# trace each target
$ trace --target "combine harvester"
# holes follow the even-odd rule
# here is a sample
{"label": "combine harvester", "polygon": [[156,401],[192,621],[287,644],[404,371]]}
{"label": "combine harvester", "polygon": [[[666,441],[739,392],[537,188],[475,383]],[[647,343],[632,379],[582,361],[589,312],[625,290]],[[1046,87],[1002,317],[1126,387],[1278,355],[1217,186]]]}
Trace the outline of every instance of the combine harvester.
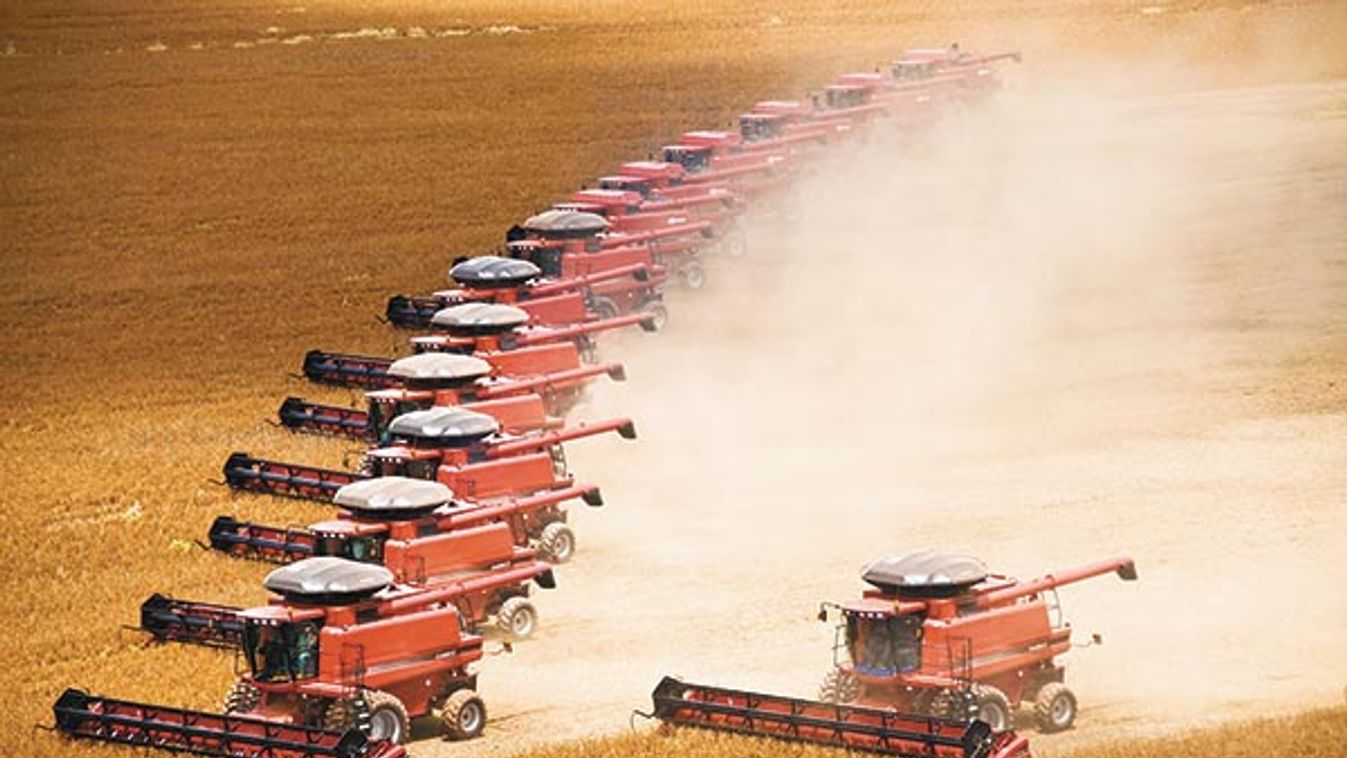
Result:
{"label": "combine harvester", "polygon": [[[344,510],[338,518],[318,523],[306,529],[272,527],[236,521],[229,517],[218,517],[209,532],[210,547],[231,556],[277,563],[290,563],[315,557],[333,557],[384,566],[400,586],[435,589],[460,589],[462,593],[448,598],[465,622],[477,629],[492,619],[503,631],[518,639],[529,637],[537,626],[538,613],[528,596],[531,581],[547,589],[555,586],[551,565],[527,547],[531,538],[546,536],[562,561],[574,554],[574,537],[558,504],[580,496],[592,503],[601,503],[596,487],[575,487],[538,497],[484,504],[455,503],[448,487],[423,480],[389,478],[357,482],[340,490],[333,501]],[[236,646],[242,629],[237,608],[206,603],[177,600],[156,594],[142,603],[140,627],[159,642],[175,641],[214,646]]]}
{"label": "combine harvester", "polygon": [[412,329],[429,328],[434,315],[445,308],[466,303],[481,302],[513,305],[528,313],[532,324],[547,326],[563,325],[613,317],[635,311],[648,311],[654,315],[659,329],[667,318],[659,289],[669,278],[664,268],[640,263],[567,279],[547,278],[537,266],[527,261],[489,255],[460,260],[450,268],[450,277],[459,287],[434,292],[427,296],[395,295],[388,300],[385,312],[385,320],[396,327]]}
{"label": "combine harvester", "polygon": [[563,279],[596,275],[605,271],[640,264],[676,273],[682,285],[690,289],[700,288],[705,281],[700,256],[701,248],[715,235],[717,226],[708,220],[680,217],[676,222],[641,231],[614,232],[609,221],[600,215],[573,210],[552,209],[533,216],[506,232],[506,252],[510,257],[535,263],[547,276]]}
{"label": "combine harvester", "polygon": [[456,407],[438,407],[400,415],[391,422],[388,430],[394,445],[369,450],[359,471],[328,469],[256,458],[244,452],[231,453],[223,468],[225,482],[234,489],[329,503],[338,489],[356,481],[378,477],[397,476],[442,482],[464,498],[475,500],[523,495],[575,486],[566,470],[563,442],[613,432],[628,440],[637,437],[632,419],[620,418],[552,430],[529,436],[511,437],[500,435],[500,424],[490,416]]}
{"label": "combine harvester", "polygon": [[[454,600],[485,579],[468,578],[456,586],[411,589],[394,586],[392,573],[383,567],[330,557],[308,559],[273,571],[263,585],[277,596],[269,605],[236,611],[237,638],[247,670],[224,696],[224,715],[169,709],[92,696],[69,689],[55,705],[57,729],[71,736],[221,756],[318,756],[382,758],[404,755],[381,744],[403,742],[409,737],[411,718],[438,717],[449,737],[463,740],[479,735],[486,722],[486,709],[476,691],[476,676],[469,668],[483,656],[482,637],[461,632]],[[217,633],[216,629],[196,632],[200,636]]]}
{"label": "combine harvester", "polygon": [[[503,304],[467,303],[444,309],[436,313],[430,324],[442,333],[433,336],[413,338],[412,345],[417,352],[446,352],[475,356],[489,363],[495,372],[503,375],[526,376],[572,371],[581,368],[583,362],[594,363],[596,347],[592,337],[598,332],[635,325],[648,332],[656,329],[656,315],[649,313],[639,313],[563,326],[545,327],[528,327],[529,315],[520,308]],[[402,384],[406,377],[389,377],[388,372],[396,358],[335,353],[312,349],[304,357],[301,372],[314,383],[345,387],[384,388]]]}
{"label": "combine harvester", "polygon": [[[536,546],[542,558],[553,564],[565,563],[574,556],[576,541],[561,503],[578,498],[594,508],[604,504],[597,486],[579,485],[553,490],[531,497],[472,502],[456,499],[451,489],[439,483],[401,477],[385,477],[352,483],[338,490],[332,502],[343,510],[336,519],[326,520],[304,528],[267,526],[219,516],[208,530],[208,546],[231,556],[280,563],[325,555],[381,564],[393,571],[397,582],[424,585],[430,577],[461,570],[463,565],[493,565],[498,559],[515,555],[499,545]],[[485,555],[487,560],[464,557]]]}
{"label": "combine harvester", "polygon": [[[570,200],[553,206],[554,210],[588,213],[603,217],[615,232],[635,234],[683,224],[693,221],[705,221],[712,225],[709,235],[717,241],[713,249],[719,254],[737,257],[745,250],[744,236],[736,221],[743,206],[736,200],[727,202],[728,198],[717,198],[711,194],[704,195],[712,201],[701,205],[700,211],[681,207],[654,207],[671,205],[665,202],[653,203],[644,199],[638,191],[600,188],[580,190],[573,194]],[[604,306],[603,301],[598,301],[597,306]],[[730,197],[737,198],[737,194],[731,193]]]}
{"label": "combine harvester", "polygon": [[1134,562],[1124,556],[1023,582],[990,573],[977,559],[924,552],[871,563],[861,576],[877,589],[865,591],[861,599],[841,605],[825,604],[818,617],[826,622],[828,607],[841,611],[843,623],[838,627],[834,669],[825,677],[818,702],[695,684],[666,677],[655,689],[653,715],[667,723],[802,741],[904,756],[1027,757],[1027,741],[1009,732],[1015,707],[1031,702],[1040,731],[1053,732],[1071,728],[1077,714],[1076,696],[1064,685],[1064,667],[1055,659],[1070,649],[1071,627],[1061,620],[1056,588],[1113,572],[1128,582],[1137,578]]}
{"label": "combine harvester", "polygon": [[398,415],[439,406],[458,406],[494,417],[506,433],[519,434],[557,428],[563,423],[553,414],[562,415],[575,403],[587,381],[604,373],[616,381],[625,381],[625,371],[620,363],[585,365],[575,369],[525,377],[492,376],[493,366],[478,357],[448,353],[424,353],[393,361],[384,373],[390,382],[400,381],[401,386],[365,392],[366,410],[314,403],[295,397],[286,398],[278,410],[279,425],[291,431],[340,436],[387,443],[389,422]]}

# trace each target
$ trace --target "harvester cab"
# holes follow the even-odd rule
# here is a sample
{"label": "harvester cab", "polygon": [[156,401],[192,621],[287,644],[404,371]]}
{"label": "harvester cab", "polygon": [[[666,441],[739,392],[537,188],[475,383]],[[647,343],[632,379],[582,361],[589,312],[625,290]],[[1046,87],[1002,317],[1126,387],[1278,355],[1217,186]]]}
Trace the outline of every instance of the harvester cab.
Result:
{"label": "harvester cab", "polygon": [[1041,730],[1058,731],[1071,727],[1076,715],[1076,696],[1063,684],[1065,669],[1055,658],[1070,649],[1071,627],[1057,616],[1056,587],[1112,572],[1128,581],[1137,578],[1133,562],[1127,558],[1119,558],[1024,582],[989,572],[982,562],[972,557],[923,552],[878,561],[864,568],[862,579],[873,586],[860,599],[839,605],[825,605],[819,617],[825,619],[829,606],[840,612],[833,669],[824,680],[820,696],[824,701],[884,706],[945,717],[967,716],[968,710],[998,731],[1008,728],[1014,709],[1024,702],[1033,704]]}
{"label": "harvester cab", "polygon": [[780,113],[746,113],[739,117],[740,134],[744,142],[748,143],[778,139],[784,135],[784,129],[789,120],[787,115]]}
{"label": "harvester cab", "polygon": [[687,174],[696,174],[705,172],[711,169],[713,154],[713,148],[709,145],[671,145],[663,148],[663,158],[665,162],[677,164],[681,166]]}

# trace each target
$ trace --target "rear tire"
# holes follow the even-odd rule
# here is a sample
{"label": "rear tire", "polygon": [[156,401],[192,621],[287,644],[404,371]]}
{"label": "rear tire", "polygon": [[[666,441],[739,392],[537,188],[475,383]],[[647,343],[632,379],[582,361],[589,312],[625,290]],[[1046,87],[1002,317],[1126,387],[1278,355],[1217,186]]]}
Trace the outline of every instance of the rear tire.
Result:
{"label": "rear tire", "polygon": [[618,307],[614,301],[607,297],[601,296],[594,296],[588,308],[597,316],[601,319],[609,319],[617,317],[619,313]]}
{"label": "rear tire", "polygon": [[374,740],[388,740],[396,744],[404,744],[410,733],[410,721],[405,705],[396,697],[384,691],[368,691],[364,696],[368,709],[368,729],[367,736]]}
{"label": "rear tire", "polygon": [[233,683],[223,699],[223,712],[228,713],[247,713],[253,711],[261,702],[261,693],[259,689],[248,681],[240,680]]}
{"label": "rear tire", "polygon": [[1008,698],[1002,691],[992,685],[984,684],[976,684],[971,688],[976,701],[977,711],[977,718],[987,723],[991,727],[993,732],[1003,732],[1010,728],[1012,715]]}
{"label": "rear tire", "polygon": [[685,288],[691,290],[699,290],[705,285],[705,273],[700,263],[694,260],[687,263],[679,270],[679,275],[682,283]]}
{"label": "rear tire", "polygon": [[441,718],[449,738],[456,740],[465,740],[479,736],[484,729],[487,716],[484,704],[480,697],[472,689],[462,689],[453,693],[448,699],[441,713]]}
{"label": "rear tire", "polygon": [[654,323],[654,330],[657,332],[664,329],[668,321],[669,316],[667,308],[660,301],[650,301],[642,306],[642,311],[649,314],[652,318]]}
{"label": "rear tire", "polygon": [[544,527],[539,538],[539,549],[544,559],[553,564],[560,564],[568,562],[574,556],[576,539],[572,530],[564,522],[553,522]]}
{"label": "rear tire", "polygon": [[508,599],[502,604],[497,614],[497,623],[502,630],[516,639],[524,639],[533,635],[538,623],[538,613],[535,607],[527,598],[516,596]]}
{"label": "rear tire", "polygon": [[1061,682],[1052,682],[1043,686],[1036,695],[1033,707],[1039,730],[1044,733],[1052,733],[1067,730],[1073,725],[1078,711],[1077,701],[1073,692]]}
{"label": "rear tire", "polygon": [[829,703],[848,703],[857,699],[860,694],[860,683],[850,671],[838,668],[834,668],[826,674],[820,687],[818,700]]}

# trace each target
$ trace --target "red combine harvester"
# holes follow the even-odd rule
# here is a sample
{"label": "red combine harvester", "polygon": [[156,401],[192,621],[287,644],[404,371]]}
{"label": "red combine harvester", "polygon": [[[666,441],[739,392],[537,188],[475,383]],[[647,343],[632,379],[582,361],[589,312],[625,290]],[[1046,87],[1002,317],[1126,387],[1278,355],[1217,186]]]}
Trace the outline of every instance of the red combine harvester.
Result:
{"label": "red combine harvester", "polygon": [[[399,477],[387,477],[356,482],[338,490],[332,501],[343,510],[338,517],[305,528],[275,527],[239,521],[228,516],[217,517],[207,534],[210,547],[235,557],[283,563],[315,556],[327,555],[386,565],[402,583],[423,584],[432,576],[457,571],[461,552],[474,552],[473,543],[481,539],[499,540],[499,529],[482,530],[483,525],[504,524],[512,545],[523,547],[535,545],[543,559],[556,565],[572,559],[577,543],[561,504],[576,497],[596,508],[603,502],[597,487],[582,485],[567,487],[524,498],[475,502],[456,500],[451,489],[437,482]],[[384,505],[390,491],[417,506]],[[369,488],[373,488],[382,501],[368,495]]]}
{"label": "red combine harvester", "polygon": [[994,91],[1000,87],[1000,80],[992,64],[1005,60],[1021,61],[1021,53],[1013,52],[982,56],[963,53],[956,45],[949,48],[915,49],[906,51],[903,57],[891,64],[889,74],[894,81],[900,83],[917,83],[943,79],[954,79],[965,95],[979,95]]}
{"label": "red combine harvester", "polygon": [[740,132],[745,142],[755,142],[793,136],[801,133],[813,136],[820,131],[827,144],[837,144],[856,134],[850,119],[831,115],[809,103],[796,100],[773,100],[757,102],[750,112],[740,117]]}
{"label": "red combine harvester", "polygon": [[625,381],[624,368],[618,363],[587,365],[567,371],[524,377],[492,376],[492,365],[477,357],[450,353],[424,353],[393,361],[384,373],[388,379],[401,381],[400,387],[365,392],[367,410],[307,402],[297,397],[287,397],[278,410],[279,424],[293,431],[342,436],[386,443],[388,423],[398,415],[437,406],[458,406],[494,417],[507,433],[516,434],[555,428],[563,423],[552,414],[563,414],[574,404],[586,381],[603,373],[616,381]]}
{"label": "red combine harvester", "polygon": [[[529,327],[527,312],[508,304],[467,303],[440,310],[432,319],[432,326],[442,332],[433,336],[413,338],[411,342],[417,352],[444,352],[476,356],[490,364],[496,373],[504,375],[540,375],[574,371],[581,368],[583,356],[592,364],[596,348],[593,337],[597,332],[637,325],[647,332],[656,330],[657,315],[646,312],[558,327]],[[333,353],[312,349],[304,357],[302,369],[304,376],[315,383],[351,387],[383,388],[402,384],[406,379],[388,376],[388,371],[396,359],[387,357]],[[606,370],[620,368],[619,364],[605,364]]]}
{"label": "red combine harvester", "polygon": [[657,718],[669,725],[713,730],[911,758],[1030,758],[1027,739],[1012,732],[994,732],[987,723],[975,720],[949,719],[921,714],[901,713],[888,708],[875,708],[804,700],[768,694],[688,683],[666,676],[652,692],[653,711],[637,715]]}
{"label": "red combine harvester", "polygon": [[[709,220],[689,219],[652,230],[618,233],[611,231],[611,225],[603,216],[579,211],[554,209],[533,216],[507,232],[506,247],[509,257],[533,262],[548,276],[566,278],[594,275],[607,270],[641,264],[652,267],[659,267],[677,274],[682,284],[692,289],[699,288],[705,279],[700,260],[700,250],[715,233],[715,227]],[[632,305],[617,302],[622,312],[636,310]],[[616,301],[615,293],[603,288],[599,293]]]}
{"label": "red combine harvester", "polygon": [[689,185],[704,182],[723,183],[749,197],[779,187],[791,178],[791,162],[787,151],[767,149],[744,151],[742,139],[738,133],[718,131],[694,131],[682,134],[679,143],[663,147],[663,162],[681,165],[685,173],[683,181]]}
{"label": "red combine harvester", "polygon": [[659,290],[669,276],[663,268],[640,263],[567,279],[546,279],[538,267],[527,261],[488,255],[469,258],[455,263],[450,270],[450,277],[460,287],[435,292],[427,296],[394,295],[387,303],[385,316],[388,323],[401,328],[420,329],[429,327],[434,314],[451,306],[472,302],[487,302],[514,305],[528,313],[533,324],[546,326],[579,323],[595,318],[609,318],[622,314],[618,303],[637,304],[637,309],[663,314],[662,297]]}
{"label": "red combine harvester", "polygon": [[[553,588],[552,566],[526,547],[531,537],[548,537],[548,543],[566,560],[574,554],[574,540],[558,503],[576,497],[602,503],[595,487],[575,487],[533,498],[482,504],[456,503],[449,488],[431,481],[391,478],[358,482],[341,489],[333,500],[344,511],[338,519],[317,523],[307,529],[283,528],[240,522],[228,517],[217,518],[209,532],[210,547],[231,556],[283,564],[324,555],[385,566],[401,586],[440,589],[461,588],[463,593],[445,598],[474,629],[493,619],[502,630],[519,639],[530,636],[537,626],[538,612],[529,598],[529,582]],[[140,627],[159,642],[176,641],[212,646],[237,646],[242,628],[238,608],[170,598],[156,594],[142,604]]]}
{"label": "red combine harvester", "polygon": [[623,233],[640,233],[674,225],[681,225],[691,220],[711,222],[716,251],[735,256],[742,253],[744,248],[743,234],[736,221],[742,206],[737,204],[728,205],[708,194],[715,203],[703,203],[698,207],[672,207],[656,210],[646,207],[652,205],[668,206],[668,202],[650,203],[636,190],[601,189],[578,190],[569,201],[553,206],[558,210],[591,213],[602,217],[609,222],[612,230]]}
{"label": "red combine harvester", "polygon": [[[486,723],[486,710],[476,691],[476,677],[469,666],[482,658],[482,637],[463,633],[453,600],[472,590],[473,582],[496,580],[488,577],[470,577],[454,585],[432,588],[405,588],[394,585],[392,573],[384,567],[332,557],[315,557],[277,569],[267,576],[263,585],[277,596],[269,605],[237,611],[238,641],[248,671],[230,689],[224,700],[225,716],[187,712],[183,720],[189,727],[200,721],[213,725],[211,740],[234,740],[237,731],[254,735],[261,719],[280,726],[327,730],[333,738],[355,726],[374,741],[404,742],[410,734],[410,719],[433,715],[441,720],[449,736],[462,739],[478,736]],[[69,734],[141,745],[134,735],[160,734],[152,716],[130,714],[112,729],[100,732],[100,717],[87,704],[68,718]],[[147,743],[165,749],[194,750],[201,735],[189,728]],[[285,752],[257,752],[257,756],[302,755],[301,745],[263,735],[259,740]],[[206,754],[235,755],[247,753],[216,752]]]}
{"label": "red combine harvester", "polygon": [[[856,601],[832,606],[841,612],[834,668],[823,681],[820,700],[951,716],[965,715],[969,696],[979,718],[998,731],[1008,728],[1015,708],[1030,702],[1041,731],[1059,731],[1071,727],[1077,712],[1076,696],[1063,684],[1065,670],[1055,659],[1070,649],[1071,627],[1061,620],[1056,588],[1112,572],[1127,581],[1138,577],[1132,559],[1121,557],[1022,582],[990,573],[977,559],[924,552],[876,562],[865,569],[862,578],[875,587]],[[819,614],[825,620],[828,604]]]}
{"label": "red combine harvester", "polygon": [[439,481],[463,497],[474,500],[527,494],[572,486],[561,443],[614,431],[627,440],[636,438],[634,423],[627,417],[579,425],[529,436],[513,437],[499,435],[500,424],[490,416],[455,407],[437,407],[395,417],[388,428],[395,445],[367,451],[360,471],[328,469],[256,458],[240,451],[230,455],[223,468],[226,483],[234,489],[327,502],[338,489],[353,482],[376,477],[397,476]]}

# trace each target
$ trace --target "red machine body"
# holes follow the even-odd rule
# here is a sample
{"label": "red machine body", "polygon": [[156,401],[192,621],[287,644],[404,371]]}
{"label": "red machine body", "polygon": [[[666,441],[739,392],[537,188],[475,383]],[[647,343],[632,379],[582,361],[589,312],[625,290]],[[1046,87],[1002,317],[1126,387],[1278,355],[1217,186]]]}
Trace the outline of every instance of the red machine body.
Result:
{"label": "red machine body", "polygon": [[736,132],[712,131],[695,131],[681,134],[680,143],[663,147],[663,162],[681,165],[684,171],[683,182],[689,184],[708,182],[726,184],[748,197],[779,187],[791,178],[791,166],[789,152],[778,149],[744,150],[742,137]]}
{"label": "red machine body", "polygon": [[[1054,592],[1057,587],[1113,572],[1128,581],[1137,578],[1133,560],[1124,556],[1023,582],[969,568],[968,579],[926,585],[924,577],[955,576],[966,567],[982,565],[969,558],[921,553],[871,565],[865,579],[880,588],[866,591],[861,599],[836,606],[842,615],[834,669],[825,680],[820,699],[948,715],[963,707],[957,693],[971,689],[979,717],[998,730],[1008,728],[1013,710],[1023,702],[1034,702],[1042,729],[1052,732],[1070,727],[1075,717],[1075,697],[1064,685],[1064,669],[1055,659],[1070,648],[1070,627],[1059,618]],[[916,577],[905,584],[901,577]]]}

